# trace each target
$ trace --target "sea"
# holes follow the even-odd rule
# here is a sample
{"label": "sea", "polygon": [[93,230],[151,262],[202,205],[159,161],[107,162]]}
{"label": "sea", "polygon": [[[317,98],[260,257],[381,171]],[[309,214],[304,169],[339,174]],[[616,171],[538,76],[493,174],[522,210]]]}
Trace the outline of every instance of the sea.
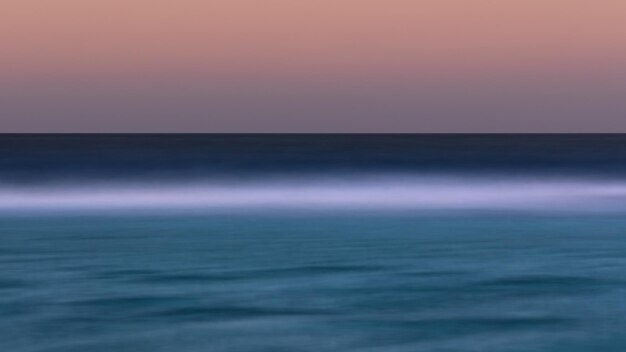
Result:
{"label": "sea", "polygon": [[0,136],[0,351],[21,352],[472,352],[624,352],[626,346],[626,135],[614,134],[171,134],[4,134]]}

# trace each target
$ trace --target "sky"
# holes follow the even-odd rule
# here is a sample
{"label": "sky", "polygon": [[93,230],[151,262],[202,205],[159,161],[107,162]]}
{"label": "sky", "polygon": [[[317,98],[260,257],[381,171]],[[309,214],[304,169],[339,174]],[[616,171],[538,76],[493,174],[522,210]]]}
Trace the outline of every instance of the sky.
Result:
{"label": "sky", "polygon": [[0,7],[0,131],[5,132],[626,132],[626,2],[622,0],[161,0],[2,0]]}

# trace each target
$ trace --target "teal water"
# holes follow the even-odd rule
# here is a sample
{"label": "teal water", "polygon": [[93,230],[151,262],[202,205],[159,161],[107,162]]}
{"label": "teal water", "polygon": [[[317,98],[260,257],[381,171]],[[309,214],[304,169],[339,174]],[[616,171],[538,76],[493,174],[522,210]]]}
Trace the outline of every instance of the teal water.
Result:
{"label": "teal water", "polygon": [[315,214],[112,215],[3,216],[0,220],[0,340],[3,351],[22,352],[136,352],[151,351],[210,352],[355,351],[389,352],[420,351],[625,351],[626,340],[626,219],[615,215],[529,215],[500,213],[427,215],[355,212],[331,215]]}

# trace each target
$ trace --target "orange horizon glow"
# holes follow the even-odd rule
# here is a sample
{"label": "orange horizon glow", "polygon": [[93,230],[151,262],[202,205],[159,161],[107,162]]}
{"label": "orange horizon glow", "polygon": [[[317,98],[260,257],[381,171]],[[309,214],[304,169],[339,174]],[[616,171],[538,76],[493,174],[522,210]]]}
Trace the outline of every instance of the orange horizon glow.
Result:
{"label": "orange horizon glow", "polygon": [[93,74],[122,74],[132,72],[151,72],[237,76],[267,72],[309,75],[370,72],[419,74],[435,71],[464,73],[543,68],[556,69],[560,68],[596,70],[623,69],[626,65],[626,2],[619,0],[592,2],[585,0],[514,0],[504,1],[482,0],[333,0],[300,1],[288,0],[187,0],[183,1],[161,0],[4,0],[0,13],[0,74],[33,76],[54,72],[85,72]]}

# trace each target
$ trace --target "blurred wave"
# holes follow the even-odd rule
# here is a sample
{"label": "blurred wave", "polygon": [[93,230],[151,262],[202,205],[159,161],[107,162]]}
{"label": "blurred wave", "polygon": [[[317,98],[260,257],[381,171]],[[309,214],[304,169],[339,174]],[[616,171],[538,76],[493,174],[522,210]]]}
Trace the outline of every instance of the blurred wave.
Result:
{"label": "blurred wave", "polygon": [[445,175],[437,177],[399,176],[339,176],[314,179],[282,179],[252,180],[245,182],[221,181],[114,184],[41,185],[25,187],[6,186],[0,188],[0,210],[131,210],[169,209],[232,210],[279,209],[378,210],[420,209],[429,210],[558,210],[587,211],[626,211],[626,182],[615,180],[587,179],[583,180],[479,177],[468,177]]}

